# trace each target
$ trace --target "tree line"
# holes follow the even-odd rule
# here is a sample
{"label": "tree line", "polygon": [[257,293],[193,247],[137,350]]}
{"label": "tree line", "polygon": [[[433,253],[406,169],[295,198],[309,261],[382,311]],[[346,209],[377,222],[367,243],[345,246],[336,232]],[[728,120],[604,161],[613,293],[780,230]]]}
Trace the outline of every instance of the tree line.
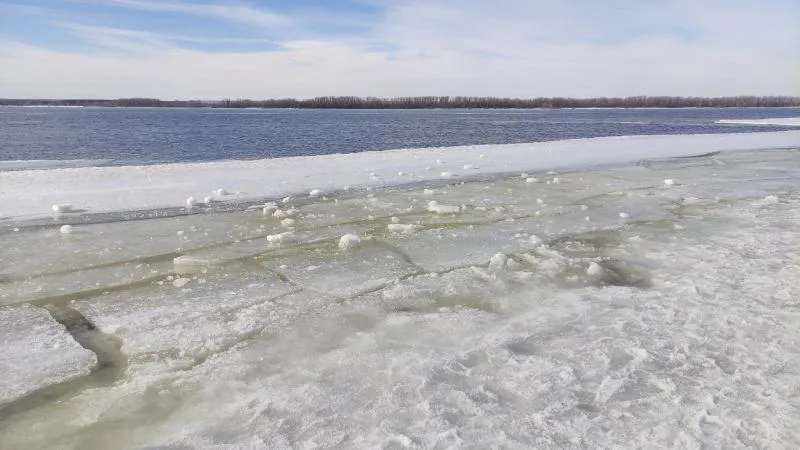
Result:
{"label": "tree line", "polygon": [[0,106],[79,106],[104,107],[162,107],[185,108],[266,108],[319,109],[537,109],[570,108],[675,108],[700,107],[800,107],[800,97],[784,96],[683,97],[679,96],[643,96],[586,98],[542,97],[525,99],[511,98],[463,96],[427,96],[382,98],[374,97],[339,96],[325,96],[306,99],[296,99],[292,98],[256,100],[247,99],[199,100],[163,100],[151,98],[91,99],[0,99]]}

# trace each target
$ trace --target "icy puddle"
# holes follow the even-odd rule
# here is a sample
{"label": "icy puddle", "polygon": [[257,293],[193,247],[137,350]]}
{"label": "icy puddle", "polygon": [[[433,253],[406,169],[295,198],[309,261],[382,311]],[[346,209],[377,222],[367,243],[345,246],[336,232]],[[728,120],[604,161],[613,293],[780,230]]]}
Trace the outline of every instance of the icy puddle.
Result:
{"label": "icy puddle", "polygon": [[490,180],[375,190],[232,211],[73,226],[66,234],[57,227],[27,226],[0,236],[0,449],[211,448],[800,448],[800,152],[793,149],[644,161],[634,165],[579,172],[513,174]]}

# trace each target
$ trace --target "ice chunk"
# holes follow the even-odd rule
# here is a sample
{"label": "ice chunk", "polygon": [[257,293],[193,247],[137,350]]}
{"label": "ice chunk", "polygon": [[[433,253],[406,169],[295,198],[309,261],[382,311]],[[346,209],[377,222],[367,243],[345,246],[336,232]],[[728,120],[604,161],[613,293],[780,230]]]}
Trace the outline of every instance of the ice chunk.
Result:
{"label": "ice chunk", "polygon": [[172,281],[173,286],[179,288],[183,287],[188,284],[191,280],[188,278],[178,278]]}
{"label": "ice chunk", "polygon": [[348,250],[357,246],[360,245],[361,241],[360,236],[353,234],[344,234],[340,239],[338,244],[339,248],[344,250]]}
{"label": "ice chunk", "polygon": [[446,178],[450,178],[455,176],[455,174],[453,172],[449,171],[445,171],[440,173],[441,177]]}
{"label": "ice chunk", "polygon": [[431,189],[424,189],[423,191],[423,195],[428,196],[432,196],[436,194],[437,193],[435,190]]}
{"label": "ice chunk", "polygon": [[319,189],[314,189],[309,192],[309,196],[312,197],[317,197],[322,195],[322,191]]}
{"label": "ice chunk", "polygon": [[64,225],[59,228],[59,232],[62,234],[69,234],[73,233],[73,226],[69,225]]}
{"label": "ice chunk", "polygon": [[270,243],[279,244],[284,243],[288,243],[294,240],[296,235],[291,231],[288,231],[280,233],[266,236],[267,241]]}
{"label": "ice chunk", "polygon": [[66,213],[71,212],[74,210],[72,205],[70,204],[55,204],[51,206],[54,213]]}
{"label": "ice chunk", "polygon": [[[104,332],[113,332],[124,342],[121,351],[129,357],[144,355],[161,354],[165,357],[201,357],[220,350],[272,324],[278,325],[290,316],[295,316],[310,307],[319,307],[318,299],[328,301],[328,297],[318,293],[313,296],[304,295],[295,299],[284,296],[297,290],[270,273],[240,274],[235,278],[225,278],[198,285],[192,292],[176,293],[174,289],[166,289],[153,286],[133,294],[117,293],[86,301],[76,302],[75,307]],[[279,298],[287,302],[283,304],[276,304]]]}
{"label": "ice chunk", "polygon": [[464,165],[463,166],[463,170],[473,170],[476,168],[472,165],[470,164],[466,164]]}
{"label": "ice chunk", "polygon": [[589,275],[593,277],[598,277],[596,278],[602,277],[605,272],[605,271],[601,265],[595,262],[591,262],[586,271],[587,275]]}
{"label": "ice chunk", "polygon": [[538,181],[538,179],[534,177],[527,177],[526,179],[525,177],[525,182],[528,183],[537,183]]}
{"label": "ice chunk", "polygon": [[213,190],[214,195],[219,196],[225,196],[230,195],[229,191],[224,188],[219,188],[214,191]]}
{"label": "ice chunk", "polygon": [[295,226],[296,222],[296,220],[292,218],[286,218],[281,221],[281,225],[284,227],[291,227]]}
{"label": "ice chunk", "polygon": [[496,253],[490,258],[489,263],[489,268],[496,271],[504,269],[508,258],[505,254],[501,253]]}
{"label": "ice chunk", "polygon": [[416,224],[409,224],[391,223],[387,225],[387,229],[389,232],[400,233],[405,233],[409,234],[414,232],[420,228],[420,226]]}
{"label": "ice chunk", "polygon": [[619,215],[620,218],[625,219],[631,218],[630,217],[630,215],[628,213],[624,212],[620,212]]}
{"label": "ice chunk", "polygon": [[428,211],[437,214],[456,214],[461,212],[461,207],[453,205],[448,205],[440,204],[436,201],[432,201],[428,203],[427,208]]}
{"label": "ice chunk", "polygon": [[666,179],[665,178],[664,183],[667,186],[671,186],[675,184],[675,183],[674,179]]}
{"label": "ice chunk", "polygon": [[186,207],[191,209],[192,208],[196,206],[196,199],[193,197],[188,197],[185,201],[185,203]]}
{"label": "ice chunk", "polygon": [[204,203],[207,204],[213,203],[216,200],[211,196],[206,196],[204,199]]}
{"label": "ice chunk", "polygon": [[296,216],[299,212],[299,210],[295,208],[291,208],[287,210],[285,210],[277,209],[273,214],[274,217],[281,219],[292,217]]}
{"label": "ice chunk", "polygon": [[28,305],[0,307],[0,374],[0,405],[14,401],[38,389],[88,375],[97,362],[96,354],[80,346],[70,335],[63,326],[54,320],[46,310]]}
{"label": "ice chunk", "polygon": [[[314,251],[286,255],[282,258],[264,261],[265,266],[281,273],[293,283],[304,288],[340,297],[349,298],[385,285],[395,279],[414,272],[415,268],[404,260],[401,256],[369,241],[362,241],[361,245],[353,248],[346,252],[333,252],[328,249],[321,248]],[[283,264],[288,266],[284,269],[278,269]],[[314,267],[311,272],[308,267]]]}

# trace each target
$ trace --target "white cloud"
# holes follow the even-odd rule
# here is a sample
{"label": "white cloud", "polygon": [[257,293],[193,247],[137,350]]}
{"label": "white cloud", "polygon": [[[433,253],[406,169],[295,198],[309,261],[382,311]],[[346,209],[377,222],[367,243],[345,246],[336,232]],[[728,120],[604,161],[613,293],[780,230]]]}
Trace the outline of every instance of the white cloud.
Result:
{"label": "white cloud", "polygon": [[106,0],[110,3],[130,8],[158,12],[170,12],[181,13],[218,18],[255,26],[270,28],[289,25],[291,22],[287,16],[242,4],[227,4],[197,3],[167,0],[156,1],[152,0]]}
{"label": "white cloud", "polygon": [[[72,27],[87,39],[120,45],[135,45],[135,52],[120,54],[72,54],[11,42],[0,42],[0,67],[11,69],[0,71],[0,95],[11,97],[92,97],[229,98],[308,97],[319,95],[487,95],[520,97],[549,96],[683,95],[800,95],[800,55],[795,51],[799,36],[786,13],[758,7],[756,1],[705,2],[700,6],[688,0],[671,0],[659,9],[629,2],[609,1],[603,10],[578,10],[561,2],[502,0],[496,2],[396,0],[375,23],[369,35],[331,40],[295,40],[284,42],[282,51],[210,53],[181,48],[179,43],[191,41],[195,37],[93,27]],[[115,0],[145,4],[143,0]],[[171,8],[188,3],[169,2]]]}

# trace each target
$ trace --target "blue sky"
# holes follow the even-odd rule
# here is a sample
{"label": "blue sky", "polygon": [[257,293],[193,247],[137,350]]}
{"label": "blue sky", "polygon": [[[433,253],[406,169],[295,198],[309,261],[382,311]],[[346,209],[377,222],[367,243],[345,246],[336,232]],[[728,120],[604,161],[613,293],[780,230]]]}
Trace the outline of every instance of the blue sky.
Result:
{"label": "blue sky", "polygon": [[795,0],[569,0],[559,1],[525,0],[155,0],[3,0],[0,7],[0,97],[110,97],[147,96],[165,98],[309,97],[317,95],[491,95],[520,97],[543,96],[688,95],[800,95],[800,3]]}

